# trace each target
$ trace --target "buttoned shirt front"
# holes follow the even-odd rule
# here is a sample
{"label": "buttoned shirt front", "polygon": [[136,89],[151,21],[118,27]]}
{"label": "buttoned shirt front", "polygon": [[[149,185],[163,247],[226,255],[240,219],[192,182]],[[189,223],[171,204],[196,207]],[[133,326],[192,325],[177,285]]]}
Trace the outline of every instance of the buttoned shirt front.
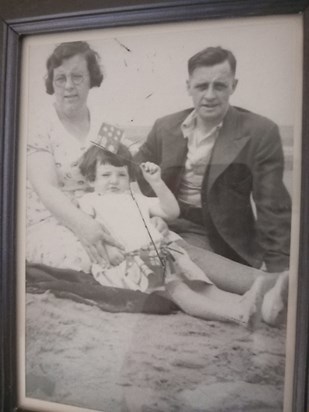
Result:
{"label": "buttoned shirt front", "polygon": [[184,172],[177,197],[179,201],[189,206],[197,207],[201,207],[201,188],[204,175],[210,160],[212,150],[214,146],[217,137],[222,126],[222,122],[217,125],[206,134],[200,131],[197,126],[197,117],[195,109],[184,121],[181,126],[181,128],[184,138],[186,138],[188,142],[188,149]]}

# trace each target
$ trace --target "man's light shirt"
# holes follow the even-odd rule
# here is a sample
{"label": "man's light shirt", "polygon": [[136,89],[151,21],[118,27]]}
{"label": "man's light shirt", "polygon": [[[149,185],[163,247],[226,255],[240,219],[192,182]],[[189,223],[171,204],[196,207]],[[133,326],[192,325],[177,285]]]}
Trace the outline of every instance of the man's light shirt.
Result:
{"label": "man's light shirt", "polygon": [[198,129],[197,124],[197,117],[195,109],[184,121],[181,126],[181,129],[184,137],[188,139],[188,149],[187,158],[185,164],[185,168],[178,194],[178,200],[194,207],[201,207],[201,187],[205,172],[210,160],[212,150],[216,139],[222,126],[222,122],[205,134]]}

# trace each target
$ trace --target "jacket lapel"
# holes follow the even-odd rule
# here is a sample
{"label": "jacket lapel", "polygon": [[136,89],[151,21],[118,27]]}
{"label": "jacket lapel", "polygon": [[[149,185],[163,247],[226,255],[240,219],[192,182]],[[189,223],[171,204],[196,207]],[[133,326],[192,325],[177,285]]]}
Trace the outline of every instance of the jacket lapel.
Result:
{"label": "jacket lapel", "polygon": [[207,191],[209,191],[216,180],[235,159],[250,138],[249,134],[243,132],[240,125],[239,115],[234,107],[230,107],[225,118],[220,132],[215,144],[210,162],[210,165],[208,171],[208,176]]}
{"label": "jacket lapel", "polygon": [[163,153],[162,158],[163,164],[163,168],[166,169],[177,167],[184,166],[185,159],[187,152],[187,139],[183,135],[181,128],[181,124],[188,115],[192,109],[187,111],[186,111],[172,124],[167,125],[166,135],[170,138],[162,140],[163,148]]}
{"label": "jacket lapel", "polygon": [[174,133],[173,138],[165,141],[163,145],[163,157],[161,166],[162,170],[162,177],[165,182],[170,189],[175,193],[178,191],[179,186],[184,168],[184,165],[187,152],[187,139],[184,138],[181,132],[179,133]]}

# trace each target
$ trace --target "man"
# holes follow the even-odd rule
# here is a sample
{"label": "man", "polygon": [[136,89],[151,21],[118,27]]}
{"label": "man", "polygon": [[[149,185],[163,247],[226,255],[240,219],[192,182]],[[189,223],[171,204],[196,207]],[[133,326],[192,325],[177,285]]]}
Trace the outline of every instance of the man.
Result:
{"label": "man", "polygon": [[[162,178],[177,197],[181,210],[181,217],[172,227],[190,243],[215,252],[232,260],[257,268],[264,268],[271,272],[280,272],[286,270],[289,264],[291,201],[282,179],[284,164],[282,145],[277,125],[268,119],[243,109],[231,106],[229,101],[237,86],[236,71],[236,59],[231,52],[220,47],[209,47],[190,58],[188,62],[189,78],[187,82],[187,90],[192,99],[194,107],[165,117],[156,121],[146,141],[135,157],[138,162],[151,161],[160,165],[162,170]],[[142,190],[150,195],[145,182],[141,182]]]}

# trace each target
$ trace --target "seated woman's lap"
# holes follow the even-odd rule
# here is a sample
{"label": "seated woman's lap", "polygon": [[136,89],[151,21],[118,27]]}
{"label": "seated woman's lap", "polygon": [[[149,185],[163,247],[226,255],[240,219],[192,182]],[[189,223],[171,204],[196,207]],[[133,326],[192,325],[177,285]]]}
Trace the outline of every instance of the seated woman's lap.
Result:
{"label": "seated woman's lap", "polygon": [[[27,242],[26,258],[29,263],[43,264],[57,268],[70,269],[81,271],[89,273],[91,268],[91,262],[89,256],[80,242],[76,237],[71,230],[60,224],[53,218],[29,227],[27,231]],[[211,251],[207,237],[204,232],[204,239],[202,233],[195,230],[186,232],[184,225],[181,230],[175,230],[183,238],[176,242],[186,250],[193,262],[202,269],[207,276],[220,288],[235,293],[245,293],[251,286],[255,279],[264,273],[256,269],[234,262]]]}
{"label": "seated woman's lap", "polygon": [[73,232],[64,226],[59,224],[55,219],[49,219],[51,220],[38,223],[28,228],[27,233],[27,241],[26,258],[29,263],[45,264],[46,265],[58,268],[78,270],[79,271],[90,272],[91,262],[89,256],[80,242],[73,233]]}

